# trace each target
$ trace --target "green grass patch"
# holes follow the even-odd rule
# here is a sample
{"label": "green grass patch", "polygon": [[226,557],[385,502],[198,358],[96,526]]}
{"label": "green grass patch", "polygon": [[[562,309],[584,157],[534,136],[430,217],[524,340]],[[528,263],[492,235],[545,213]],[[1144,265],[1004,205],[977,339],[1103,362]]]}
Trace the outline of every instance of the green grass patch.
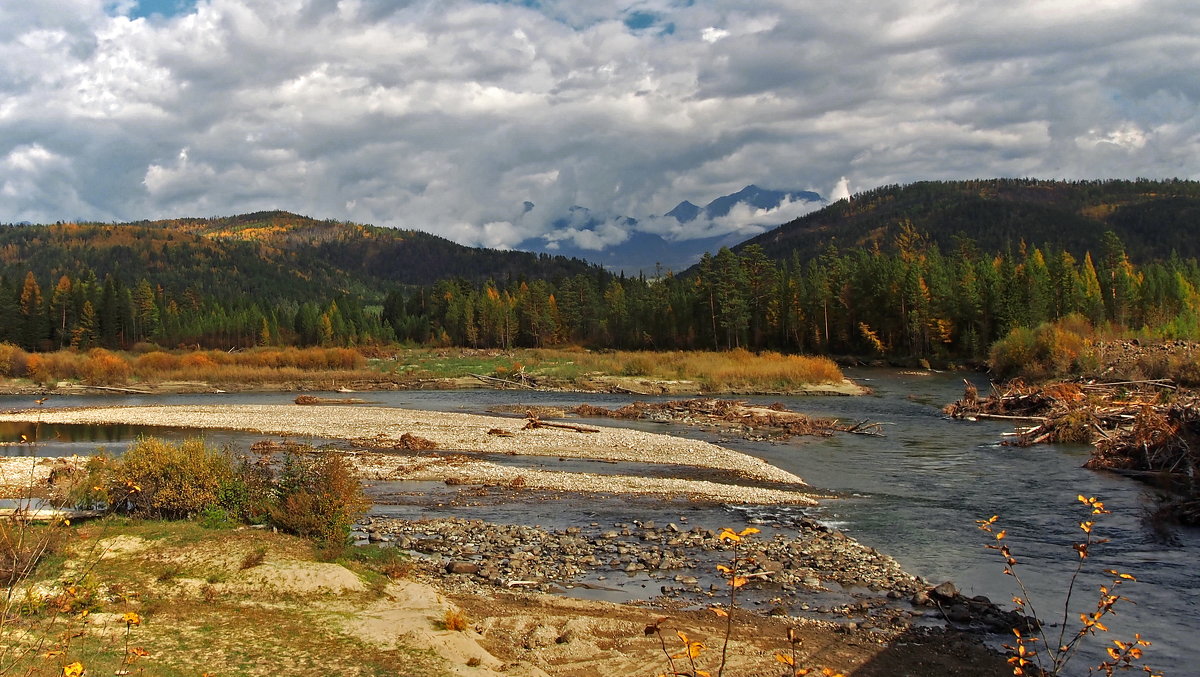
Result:
{"label": "green grass patch", "polygon": [[477,374],[508,378],[517,373],[572,382],[587,376],[623,376],[670,380],[686,380],[700,382],[709,390],[742,389],[784,390],[799,386],[842,381],[843,376],[837,365],[827,358],[780,354],[768,351],[754,353],[744,350],[720,351],[589,351],[565,348],[555,349],[544,348],[506,351],[407,349],[391,361],[380,361],[376,367],[382,371],[413,379],[456,378]]}

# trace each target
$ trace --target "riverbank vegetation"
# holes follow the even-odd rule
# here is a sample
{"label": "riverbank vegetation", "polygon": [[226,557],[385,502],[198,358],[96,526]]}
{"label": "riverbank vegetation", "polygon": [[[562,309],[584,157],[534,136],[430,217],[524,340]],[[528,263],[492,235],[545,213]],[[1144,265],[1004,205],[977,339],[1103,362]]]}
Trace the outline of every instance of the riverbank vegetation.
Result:
{"label": "riverbank vegetation", "polygon": [[608,376],[666,383],[679,382],[683,392],[792,392],[814,384],[839,384],[845,377],[830,358],[789,355],[766,351],[757,354],[741,349],[718,352],[694,351],[590,351],[579,348],[492,350],[437,348],[257,348],[235,351],[167,351],[144,345],[139,351],[111,351],[100,348],[82,351],[68,349],[49,353],[30,353],[13,344],[0,344],[0,376],[39,388],[51,388],[62,382],[102,388],[155,387],[173,383],[175,388],[232,388],[277,387],[332,389],[352,385],[358,389],[414,387],[447,387],[464,384],[485,385],[480,376],[492,384],[557,389],[603,390],[622,387],[603,380]]}

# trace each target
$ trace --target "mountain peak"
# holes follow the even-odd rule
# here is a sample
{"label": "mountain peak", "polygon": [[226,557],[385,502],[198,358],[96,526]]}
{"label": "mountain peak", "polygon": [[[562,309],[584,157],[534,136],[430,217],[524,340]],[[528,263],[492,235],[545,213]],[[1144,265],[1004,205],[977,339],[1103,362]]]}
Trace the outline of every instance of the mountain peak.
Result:
{"label": "mountain peak", "polygon": [[672,217],[681,223],[687,223],[693,221],[703,212],[703,209],[687,200],[683,200],[671,210],[665,214],[665,216]]}

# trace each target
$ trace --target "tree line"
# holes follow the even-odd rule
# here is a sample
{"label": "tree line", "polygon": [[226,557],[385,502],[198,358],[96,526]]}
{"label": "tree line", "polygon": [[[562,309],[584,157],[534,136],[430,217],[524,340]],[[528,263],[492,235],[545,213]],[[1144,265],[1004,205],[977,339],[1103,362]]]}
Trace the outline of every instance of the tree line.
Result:
{"label": "tree line", "polygon": [[31,271],[17,282],[0,276],[0,343],[10,343],[31,351],[49,351],[67,348],[86,350],[92,348],[127,349],[147,343],[173,348],[211,348],[226,349],[257,346],[352,346],[395,341],[395,334],[383,323],[378,309],[368,309],[361,300],[345,295],[330,300],[302,302],[283,300],[267,306],[251,298],[203,295],[189,288],[176,294],[143,278],[130,287],[111,274],[101,280],[90,270],[79,276],[62,275],[51,285],[43,286]]}
{"label": "tree line", "polygon": [[656,279],[577,275],[554,283],[545,281],[473,284],[453,279],[405,294],[394,291],[383,305],[383,319],[401,340],[481,347],[539,346],[566,343],[615,348],[676,349],[762,349],[823,354],[896,354],[914,356],[982,356],[993,342],[1017,327],[1032,327],[1076,313],[1095,325],[1109,324],[1169,336],[1200,336],[1200,266],[1177,257],[1135,267],[1115,233],[1106,233],[1096,257],[1085,251],[1081,258],[1062,248],[1019,245],[1015,251],[985,253],[965,237],[948,253],[908,224],[903,224],[891,248],[840,250],[834,247],[807,261],[796,251],[786,261],[773,261],[756,245],[705,256],[691,274]]}
{"label": "tree line", "polygon": [[1060,247],[1019,245],[1010,251],[986,252],[969,239],[959,238],[948,252],[909,224],[902,224],[890,248],[840,250],[834,246],[807,260],[797,251],[784,261],[771,260],[757,244],[705,256],[691,273],[657,278],[614,276],[598,269],[553,279],[512,278],[479,282],[453,277],[429,286],[397,287],[373,302],[349,295],[323,300],[284,300],[268,305],[254,299],[205,296],[191,290],[169,291],[145,278],[130,286],[107,274],[102,281],[92,273],[39,281],[31,271],[21,280],[0,279],[0,340],[31,350],[125,348],[148,342],[166,347],[355,346],[400,342],[486,348],[540,347],[570,343],[600,348],[651,349],[745,349],[827,354],[975,357],[1011,330],[1078,314],[1096,326],[1110,324],[1168,337],[1200,337],[1200,265],[1177,257],[1135,266],[1116,234],[1105,232],[1098,252],[1078,255]]}

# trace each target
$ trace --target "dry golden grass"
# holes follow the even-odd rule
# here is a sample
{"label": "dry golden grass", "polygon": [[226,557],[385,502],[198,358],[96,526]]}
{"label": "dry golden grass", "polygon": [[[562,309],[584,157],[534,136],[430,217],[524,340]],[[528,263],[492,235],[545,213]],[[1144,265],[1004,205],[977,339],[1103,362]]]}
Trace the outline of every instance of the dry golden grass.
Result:
{"label": "dry golden grass", "polygon": [[454,608],[450,608],[445,611],[443,625],[446,630],[460,632],[467,630],[470,624],[466,616],[460,609]]}
{"label": "dry golden grass", "polygon": [[0,377],[26,378],[40,384],[64,380],[80,380],[90,385],[121,385],[136,381],[148,383],[167,381],[192,381],[261,383],[311,379],[314,371],[330,379],[377,378],[377,372],[365,370],[366,359],[356,350],[344,348],[260,348],[235,353],[213,350],[193,352],[154,350],[140,354],[115,352],[97,348],[85,353],[71,350],[32,354],[10,344],[0,344]]}
{"label": "dry golden grass", "polygon": [[742,349],[720,352],[698,351],[675,351],[669,352],[621,351],[609,353],[568,353],[573,361],[583,370],[630,376],[642,376],[665,379],[681,379],[702,381],[711,389],[730,389],[756,387],[784,388],[805,384],[839,382],[845,378],[836,364],[828,358],[797,355],[785,355],[770,351],[755,353]]}

